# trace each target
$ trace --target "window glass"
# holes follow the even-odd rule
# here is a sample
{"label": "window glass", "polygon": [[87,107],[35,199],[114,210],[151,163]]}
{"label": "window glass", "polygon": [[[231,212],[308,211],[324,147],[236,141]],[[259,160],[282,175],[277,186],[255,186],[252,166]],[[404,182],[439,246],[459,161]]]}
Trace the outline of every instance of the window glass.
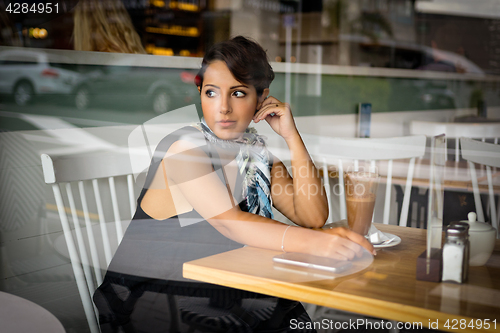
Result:
{"label": "window glass", "polygon": [[[146,169],[155,143],[165,136],[165,131],[193,123],[193,118],[184,107],[202,114],[200,94],[194,82],[203,57],[212,45],[238,35],[252,38],[265,49],[275,74],[269,94],[291,105],[296,124],[316,164],[337,171],[336,158],[317,159],[315,144],[325,137],[356,137],[360,105],[371,105],[370,137],[375,138],[398,137],[416,134],[411,126],[414,121],[432,122],[438,130],[447,124],[463,123],[499,125],[500,118],[500,0],[92,0],[0,1],[0,184],[0,241],[2,262],[0,290],[24,297],[44,307],[60,320],[66,332],[85,333],[89,330],[71,266],[52,188],[44,182],[39,155],[47,154],[61,159],[67,155],[89,155],[108,152],[129,154],[131,132],[138,135],[141,147],[146,146]],[[447,140],[450,164],[456,160],[459,166],[448,173],[454,187],[456,181],[469,181],[459,192],[445,194],[444,219],[450,221],[466,220],[468,212],[475,211],[468,170],[458,151],[460,143],[451,136]],[[283,142],[265,121],[252,125],[267,138],[271,152],[288,163],[289,158]],[[425,175],[412,188],[412,200],[419,200],[417,217],[426,209],[429,181]],[[131,202],[126,190],[132,186],[123,179],[116,182],[119,201]],[[111,207],[110,181],[101,179],[103,206]],[[98,227],[100,215],[94,202],[89,202],[91,224]],[[395,213],[404,200],[395,187],[390,209]],[[415,175],[425,173],[429,155],[415,165]],[[338,201],[333,199],[331,221],[341,220]],[[120,205],[121,220],[130,222],[130,209]],[[497,128],[486,137],[484,141],[499,143]],[[396,177],[396,170],[404,170],[395,164],[393,177],[405,185],[406,172]],[[373,220],[381,223],[383,207],[376,206]],[[82,206],[77,215],[82,228],[86,215]],[[336,177],[331,179],[333,193],[340,188]],[[398,224],[398,215],[391,213],[389,224]],[[74,188],[75,200],[81,202],[80,189]],[[169,119],[165,123],[157,123],[154,119]],[[106,222],[114,221],[114,217],[106,216]],[[138,181],[135,200],[141,188]],[[67,215],[73,228],[73,216]],[[29,5],[23,13],[22,3]],[[93,184],[87,190],[93,193]]]}

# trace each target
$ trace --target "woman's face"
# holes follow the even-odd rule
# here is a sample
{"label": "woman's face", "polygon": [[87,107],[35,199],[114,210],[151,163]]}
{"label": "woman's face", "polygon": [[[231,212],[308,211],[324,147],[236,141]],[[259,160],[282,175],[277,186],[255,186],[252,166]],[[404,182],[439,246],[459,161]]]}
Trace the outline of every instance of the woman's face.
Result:
{"label": "woman's face", "polygon": [[267,90],[259,99],[254,86],[242,83],[236,80],[223,61],[213,61],[207,68],[204,74],[203,85],[200,90],[202,110],[205,121],[210,128],[220,139],[229,140],[233,140],[241,138],[244,132],[252,120],[254,114],[264,99]]}

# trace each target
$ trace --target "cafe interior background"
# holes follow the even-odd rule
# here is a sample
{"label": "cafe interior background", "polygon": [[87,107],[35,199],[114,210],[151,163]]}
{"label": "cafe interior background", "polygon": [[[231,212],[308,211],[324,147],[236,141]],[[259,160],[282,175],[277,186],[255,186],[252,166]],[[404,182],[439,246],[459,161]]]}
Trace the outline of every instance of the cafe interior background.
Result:
{"label": "cafe interior background", "polygon": [[[144,53],[99,52],[92,50],[75,50],[75,7],[79,1],[61,0],[51,14],[30,12],[17,14],[9,10],[15,1],[0,1],[0,239],[1,259],[0,290],[28,299],[48,310],[58,318],[67,332],[89,332],[69,260],[59,249],[65,245],[52,190],[44,181],[39,154],[82,154],[98,151],[127,150],[129,134],[140,125],[168,112],[194,104],[200,112],[199,96],[193,80],[205,51],[213,44],[236,35],[252,37],[266,49],[277,76],[270,89],[272,95],[291,104],[298,128],[303,135],[356,138],[359,103],[370,103],[372,108],[370,137],[377,138],[410,135],[410,122],[416,120],[439,122],[486,121],[500,118],[500,2],[496,0],[202,0],[121,0],[127,15],[109,16],[109,20],[130,20],[140,39]],[[444,203],[444,223],[465,218],[474,208],[472,193],[446,191]],[[170,125],[184,124],[194,119],[173,111],[168,119]],[[272,146],[284,145],[269,128],[259,124],[258,129],[269,137]],[[425,196],[425,189],[416,187],[414,197]],[[382,212],[377,202],[374,220],[380,219]],[[408,222],[415,226],[417,208]],[[391,215],[390,224],[397,224],[397,213]],[[338,212],[334,209],[331,220],[338,220]],[[131,212],[123,211],[121,216],[128,219]],[[392,198],[395,204],[398,197],[394,188]],[[31,5],[41,1],[25,1]]]}

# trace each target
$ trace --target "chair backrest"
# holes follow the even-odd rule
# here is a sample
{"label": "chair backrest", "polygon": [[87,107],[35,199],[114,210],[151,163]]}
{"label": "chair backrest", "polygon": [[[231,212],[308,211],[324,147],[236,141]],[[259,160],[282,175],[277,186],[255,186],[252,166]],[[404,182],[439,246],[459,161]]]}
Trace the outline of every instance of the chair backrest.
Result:
{"label": "chair backrest", "polygon": [[415,135],[425,135],[429,137],[435,136],[441,134],[445,134],[447,138],[455,138],[455,161],[459,162],[459,138],[464,137],[481,139],[483,142],[487,139],[493,139],[496,145],[500,136],[500,123],[452,123],[440,122],[418,121],[410,121],[410,134]]}
{"label": "chair backrest", "polygon": [[481,164],[486,166],[486,178],[488,183],[489,201],[491,213],[490,217],[492,226],[496,228],[498,233],[498,227],[500,222],[498,219],[496,206],[495,202],[492,171],[491,167],[500,168],[500,145],[477,141],[462,137],[460,139],[462,150],[462,157],[468,161],[472,183],[477,216],[479,221],[485,221],[485,216],[481,204],[478,180],[475,163]]}
{"label": "chair backrest", "polygon": [[[383,223],[388,225],[390,213],[392,179],[393,169],[393,160],[398,159],[409,159],[403,202],[399,225],[406,226],[407,222],[413,175],[415,167],[415,158],[425,155],[426,137],[422,135],[420,136],[413,136],[386,138],[339,138],[317,137],[307,137],[305,140],[309,150],[314,159],[322,164],[324,182],[328,194],[330,195],[331,191],[329,187],[328,174],[328,165],[336,164],[338,169],[340,208],[340,219],[346,219],[346,213],[343,172],[345,168],[343,160],[353,160],[355,172],[358,168],[360,160],[369,161],[371,170],[376,170],[376,161],[387,161],[386,187],[383,217]],[[332,207],[330,198],[330,208]]]}
{"label": "chair backrest", "polygon": [[[126,216],[130,212],[125,221],[129,221],[135,210],[135,202],[134,185],[128,150],[123,151],[92,153],[74,156],[50,156],[46,154],[41,155],[44,178],[46,183],[52,186],[57,207],[73,270],[87,320],[92,333],[99,332],[96,317],[96,311],[91,299],[95,289],[103,282],[101,269],[106,269],[111,260],[112,256],[123,236],[122,215],[125,206]],[[81,228],[80,218],[83,214],[85,229]],[[99,223],[92,223],[91,218],[97,219]],[[107,207],[112,208],[110,212],[105,211]],[[84,238],[82,229],[86,231]],[[106,220],[112,220],[106,224]],[[71,226],[69,220],[73,221]]]}

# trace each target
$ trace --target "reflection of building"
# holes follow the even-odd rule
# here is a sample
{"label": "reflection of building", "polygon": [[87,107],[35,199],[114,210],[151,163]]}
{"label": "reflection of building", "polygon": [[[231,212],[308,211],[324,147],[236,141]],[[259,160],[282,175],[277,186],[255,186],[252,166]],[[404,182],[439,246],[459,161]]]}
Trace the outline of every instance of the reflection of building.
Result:
{"label": "reflection of building", "polygon": [[[358,0],[326,0],[305,2],[281,1],[281,5],[286,4],[293,10],[286,12],[281,10],[279,29],[279,49],[276,56],[283,61],[330,64],[357,65],[371,64],[363,56],[363,50],[359,45],[376,43],[384,39],[395,39],[411,43],[416,42],[414,27],[413,0],[362,1]],[[293,7],[293,3],[299,4]]]}
{"label": "reflection of building", "polygon": [[[496,74],[500,74],[500,53],[498,46],[500,43],[500,6],[496,10],[486,11],[484,7],[491,1],[486,1],[482,0],[475,5],[471,5],[463,7],[458,6],[448,8],[439,6],[439,3],[445,3],[449,1],[439,1],[433,6],[430,4],[417,3],[417,18],[416,27],[418,32],[419,38],[418,42],[423,45],[430,46],[434,45],[440,49],[456,53],[463,56],[479,66],[487,73]],[[455,11],[451,11],[454,7]]]}
{"label": "reflection of building", "polygon": [[[40,2],[40,6],[33,8],[34,4],[27,11],[14,14],[12,8],[8,9],[8,4],[16,3],[13,1],[5,1],[0,2],[0,45],[11,46],[19,46],[39,48],[72,49],[71,34],[73,26],[72,16],[71,12],[78,0],[61,0],[59,1],[50,3],[46,2]],[[33,3],[33,1],[25,1],[25,3]]]}
{"label": "reflection of building", "polygon": [[[288,2],[299,3],[295,1],[263,0],[232,1],[226,0],[215,0],[211,2],[213,6],[210,15],[213,21],[213,26],[212,28],[215,33],[211,44],[228,38],[240,34],[254,39],[259,42],[268,53],[269,59],[274,60],[279,54],[279,31],[281,23],[281,15],[292,12],[297,9]],[[222,29],[216,25],[223,21]]]}
{"label": "reflection of building", "polygon": [[203,54],[204,45],[202,37],[203,31],[202,14],[206,9],[206,1],[200,0],[191,1],[183,0],[170,0],[164,1],[157,0],[150,1],[150,5],[145,11],[145,15],[143,25],[142,38],[146,51],[153,54],[164,55],[199,56]]}
{"label": "reflection of building", "polygon": [[[201,56],[213,44],[239,34],[254,38],[267,50],[270,60],[275,61],[411,69],[424,68],[434,60],[433,48],[454,53],[490,73],[500,73],[500,54],[497,50],[500,36],[497,32],[500,27],[500,10],[494,6],[497,0],[477,0],[476,5],[464,1],[452,0],[376,0],[157,0],[121,0],[126,8],[147,52],[160,55]],[[17,30],[24,46],[46,48],[72,49],[72,7],[76,0],[61,0],[61,4],[65,3],[66,12],[49,20],[41,16],[16,16],[8,17]],[[453,64],[449,70],[461,71],[460,65]],[[43,30],[45,38],[36,38],[41,35],[30,33]],[[3,38],[0,42],[6,43],[9,38]]]}
{"label": "reflection of building", "polygon": [[[407,43],[416,43],[416,36],[414,26],[414,12],[413,0],[384,0],[380,1],[342,0],[324,0],[321,5],[295,14],[287,20],[292,22],[291,40],[293,60],[301,62],[344,65],[385,67],[391,64],[391,51],[380,47],[384,41],[389,41],[393,45],[395,41]],[[285,54],[288,40],[286,35],[288,27],[286,18],[284,19],[280,34],[281,55]]]}

